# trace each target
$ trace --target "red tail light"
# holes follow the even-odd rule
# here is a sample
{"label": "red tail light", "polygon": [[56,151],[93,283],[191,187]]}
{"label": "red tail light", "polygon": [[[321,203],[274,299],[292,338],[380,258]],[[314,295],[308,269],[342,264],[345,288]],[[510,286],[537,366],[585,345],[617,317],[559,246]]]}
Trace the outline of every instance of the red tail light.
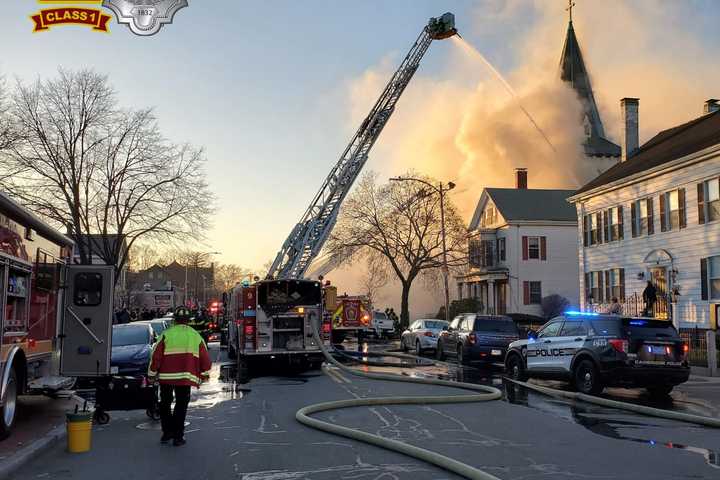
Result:
{"label": "red tail light", "polygon": [[325,334],[329,334],[331,331],[331,324],[328,322],[322,324],[322,333]]}
{"label": "red tail light", "polygon": [[619,339],[609,339],[608,342],[617,352],[622,353],[627,353],[628,351],[628,342],[627,340]]}
{"label": "red tail light", "polygon": [[686,358],[689,352],[689,344],[685,343],[682,346],[682,353]]}
{"label": "red tail light", "polygon": [[423,335],[427,337],[432,337],[434,336],[432,332],[428,331],[425,331]]}
{"label": "red tail light", "polygon": [[250,337],[254,335],[255,326],[253,325],[245,325],[244,329],[244,333],[246,337]]}
{"label": "red tail light", "polygon": [[468,336],[469,343],[473,345],[476,343],[477,339],[475,333],[470,333]]}

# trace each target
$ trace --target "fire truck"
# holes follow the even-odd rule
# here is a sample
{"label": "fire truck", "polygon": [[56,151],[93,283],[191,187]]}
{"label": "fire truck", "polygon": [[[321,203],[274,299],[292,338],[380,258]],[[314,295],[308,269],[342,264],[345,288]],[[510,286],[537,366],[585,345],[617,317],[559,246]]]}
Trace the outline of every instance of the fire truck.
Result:
{"label": "fire truck", "polygon": [[0,192],[0,333],[2,337],[0,364],[0,439],[9,436],[16,422],[18,395],[37,394],[52,395],[73,385],[75,377],[95,377],[109,374],[114,283],[113,266],[85,265],[70,265],[73,242]]}
{"label": "fire truck", "polygon": [[344,295],[338,296],[336,287],[327,284],[324,288],[324,296],[325,316],[329,317],[331,326],[331,338],[333,344],[338,344],[343,342],[348,333],[352,332],[357,335],[359,341],[363,334],[371,328],[372,316],[372,309],[369,300],[366,296],[354,296]]}
{"label": "fire truck", "polygon": [[330,321],[324,314],[322,295],[322,288],[320,282],[305,280],[264,280],[253,284],[239,285],[232,289],[228,295],[228,312],[230,316],[228,324],[228,357],[238,360],[238,379],[244,384],[250,377],[252,372],[260,363],[281,362],[296,371],[300,371],[319,366],[323,359],[320,347],[313,337],[313,322],[320,333],[324,345],[330,345]]}

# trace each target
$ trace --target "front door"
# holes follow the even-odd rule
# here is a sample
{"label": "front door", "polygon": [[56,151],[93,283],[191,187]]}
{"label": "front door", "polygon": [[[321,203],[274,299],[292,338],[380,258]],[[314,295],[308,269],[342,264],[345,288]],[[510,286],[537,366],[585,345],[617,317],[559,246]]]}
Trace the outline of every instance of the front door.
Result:
{"label": "front door", "polygon": [[507,294],[507,281],[497,281],[495,284],[495,298],[496,314],[501,315],[507,312],[506,304]]}
{"label": "front door", "polygon": [[668,284],[667,267],[652,267],[650,270],[650,275],[652,282],[655,286],[656,290],[656,301],[654,307],[654,311],[649,313],[655,317],[664,319],[668,318],[668,307],[667,300],[668,296],[667,294],[669,285]]}
{"label": "front door", "polygon": [[112,266],[85,265],[71,265],[66,267],[64,306],[62,317],[60,372],[62,376],[77,377],[91,377],[108,375],[110,371],[111,337],[112,329],[114,281],[114,270]]}
{"label": "front door", "polygon": [[558,346],[558,340],[563,321],[561,320],[556,320],[545,325],[538,333],[536,339],[529,340],[527,346],[527,367],[529,371],[542,370],[547,370],[552,368],[552,350]]}

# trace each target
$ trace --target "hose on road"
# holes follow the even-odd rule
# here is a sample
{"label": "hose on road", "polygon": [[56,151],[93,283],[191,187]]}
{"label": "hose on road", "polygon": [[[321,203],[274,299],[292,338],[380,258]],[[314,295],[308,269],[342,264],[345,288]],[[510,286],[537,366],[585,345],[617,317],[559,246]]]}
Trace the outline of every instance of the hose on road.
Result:
{"label": "hose on road", "polygon": [[550,396],[563,398],[595,404],[601,406],[630,411],[644,415],[681,421],[689,423],[712,427],[716,428],[720,428],[720,418],[708,417],[634,404],[585,394],[577,392],[573,392],[556,389],[533,384],[505,377],[508,381],[521,386]]}
{"label": "hose on road", "polygon": [[330,423],[310,416],[316,413],[345,408],[368,406],[444,404],[455,403],[484,402],[500,399],[503,394],[495,387],[436,379],[407,377],[399,375],[365,372],[348,367],[339,362],[328,352],[319,336],[316,325],[312,321],[313,336],[328,363],[351,375],[378,380],[442,386],[472,391],[480,393],[458,395],[414,396],[373,397],[326,402],[310,405],[302,408],[296,412],[296,419],[301,423],[312,428],[366,443],[397,452],[423,461],[472,480],[501,480],[493,475],[472,466],[433,451],[363,431]]}

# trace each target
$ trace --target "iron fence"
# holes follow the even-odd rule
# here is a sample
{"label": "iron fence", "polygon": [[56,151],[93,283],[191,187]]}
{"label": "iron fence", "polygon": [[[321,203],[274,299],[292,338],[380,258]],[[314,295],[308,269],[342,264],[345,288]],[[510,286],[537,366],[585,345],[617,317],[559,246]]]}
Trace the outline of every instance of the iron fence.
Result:
{"label": "iron fence", "polygon": [[[631,295],[627,296],[619,302],[621,309],[620,313],[629,316],[643,316],[661,319],[672,320],[672,299],[670,295],[657,295],[656,300],[653,305],[647,305],[640,294],[636,292]],[[591,303],[587,305],[586,310],[598,313],[609,313],[612,309],[613,304],[608,302],[603,303]]]}
{"label": "iron fence", "polygon": [[706,331],[698,329],[682,329],[679,333],[684,342],[685,342],[689,345],[688,360],[692,366],[708,367],[708,355]]}

